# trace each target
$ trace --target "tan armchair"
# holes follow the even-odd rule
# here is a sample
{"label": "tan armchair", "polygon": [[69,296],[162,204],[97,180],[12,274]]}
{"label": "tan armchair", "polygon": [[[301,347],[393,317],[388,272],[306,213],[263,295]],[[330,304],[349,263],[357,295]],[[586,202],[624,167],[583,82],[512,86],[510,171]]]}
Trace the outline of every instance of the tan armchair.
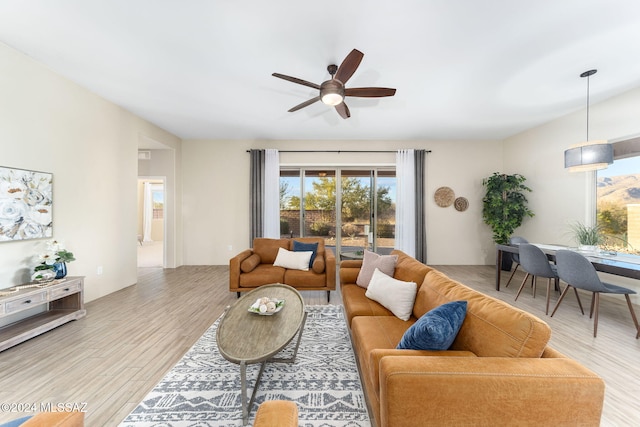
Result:
{"label": "tan armchair", "polygon": [[[336,291],[336,259],[332,250],[325,247],[323,238],[309,238],[278,239],[258,238],[254,239],[253,248],[245,250],[234,257],[230,259],[229,288],[231,292],[237,292],[239,297],[241,292],[249,291],[266,284],[281,283],[291,286],[300,291],[308,291],[327,290],[327,301],[330,297],[330,291]],[[293,251],[294,241],[305,243],[317,243],[316,256],[312,266],[308,271],[289,269],[273,265],[280,247],[290,251]]]}

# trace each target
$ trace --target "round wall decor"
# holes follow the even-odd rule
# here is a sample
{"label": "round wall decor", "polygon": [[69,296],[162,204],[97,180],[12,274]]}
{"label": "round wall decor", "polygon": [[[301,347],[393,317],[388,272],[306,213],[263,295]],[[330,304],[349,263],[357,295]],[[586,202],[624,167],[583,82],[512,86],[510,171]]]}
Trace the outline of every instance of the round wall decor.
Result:
{"label": "round wall decor", "polygon": [[454,206],[456,210],[461,212],[466,210],[468,207],[469,203],[467,199],[463,197],[457,197],[454,202]]}
{"label": "round wall decor", "polygon": [[455,197],[454,191],[448,187],[441,187],[436,190],[434,195],[434,199],[437,205],[441,207],[447,207],[452,205],[454,201]]}

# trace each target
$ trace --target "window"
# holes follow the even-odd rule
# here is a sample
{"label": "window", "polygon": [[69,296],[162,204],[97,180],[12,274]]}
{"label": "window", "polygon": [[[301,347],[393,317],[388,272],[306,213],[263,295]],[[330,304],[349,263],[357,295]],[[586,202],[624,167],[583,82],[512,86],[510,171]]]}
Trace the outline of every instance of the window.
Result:
{"label": "window", "polygon": [[327,246],[332,247],[343,257],[356,258],[361,257],[365,249],[383,253],[390,253],[395,244],[395,191],[396,185],[395,168],[333,168],[300,168],[282,169],[280,176],[280,215],[281,233],[282,237],[313,236],[323,237]]}
{"label": "window", "polygon": [[597,171],[596,211],[597,222],[605,239],[603,249],[619,252],[640,255],[640,156],[635,156],[615,160],[607,169]]}
{"label": "window", "polygon": [[152,191],[153,215],[153,219],[163,219],[164,205],[164,192],[162,188],[158,189],[154,188]]}

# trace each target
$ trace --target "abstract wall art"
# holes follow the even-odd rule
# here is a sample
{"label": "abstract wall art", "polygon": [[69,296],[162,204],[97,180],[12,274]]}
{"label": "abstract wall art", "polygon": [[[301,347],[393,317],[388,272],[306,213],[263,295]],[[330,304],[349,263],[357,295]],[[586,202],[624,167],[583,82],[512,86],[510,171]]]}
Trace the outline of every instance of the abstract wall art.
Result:
{"label": "abstract wall art", "polygon": [[0,242],[44,238],[51,238],[53,225],[52,219],[53,203],[53,175],[49,173],[3,167],[0,167]]}

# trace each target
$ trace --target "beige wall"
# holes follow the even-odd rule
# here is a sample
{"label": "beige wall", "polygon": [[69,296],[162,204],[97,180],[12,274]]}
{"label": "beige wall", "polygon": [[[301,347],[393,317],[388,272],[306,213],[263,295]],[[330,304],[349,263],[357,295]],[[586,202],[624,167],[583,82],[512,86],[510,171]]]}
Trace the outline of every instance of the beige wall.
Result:
{"label": "beige wall", "polygon": [[[514,136],[505,140],[504,149],[505,172],[523,174],[527,179],[527,184],[534,190],[529,197],[530,206],[537,216],[527,221],[517,233],[532,241],[575,245],[569,230],[568,224],[573,221],[590,222],[595,216],[595,172],[570,173],[564,169],[564,150],[573,144],[584,140],[586,112],[582,110]],[[631,91],[590,107],[590,139],[606,139],[613,142],[640,135],[640,89]],[[640,290],[640,286],[637,281],[602,275],[605,279]],[[640,303],[640,297],[635,300]]]}
{"label": "beige wall", "polygon": [[[89,301],[135,283],[137,279],[136,258],[136,211],[137,151],[139,138],[146,136],[170,145],[179,147],[179,139],[56,74],[7,46],[0,44],[0,122],[0,164],[9,167],[37,170],[53,173],[54,187],[54,237],[65,241],[66,245],[78,260],[69,264],[69,275],[85,275],[85,300]],[[32,270],[37,263],[35,256],[44,244],[43,240],[0,243],[0,287],[5,288],[28,281]],[[103,275],[97,275],[97,266],[103,267]]]}
{"label": "beige wall", "polygon": [[[183,141],[183,166],[184,263],[189,265],[210,264],[227,264],[230,257],[249,246],[249,154],[245,150],[253,148],[276,148],[280,150],[396,150],[402,148],[421,148],[433,151],[427,157],[426,194],[428,262],[432,264],[486,264],[494,252],[489,230],[481,221],[482,179],[502,167],[502,143],[498,141],[439,141],[417,142],[351,141],[346,142],[326,141]],[[281,153],[280,164],[328,166],[332,165],[395,164],[395,153]],[[433,194],[439,186],[449,186],[460,196],[466,197],[470,204],[468,211],[458,212],[453,207],[439,208],[433,200]]]}

